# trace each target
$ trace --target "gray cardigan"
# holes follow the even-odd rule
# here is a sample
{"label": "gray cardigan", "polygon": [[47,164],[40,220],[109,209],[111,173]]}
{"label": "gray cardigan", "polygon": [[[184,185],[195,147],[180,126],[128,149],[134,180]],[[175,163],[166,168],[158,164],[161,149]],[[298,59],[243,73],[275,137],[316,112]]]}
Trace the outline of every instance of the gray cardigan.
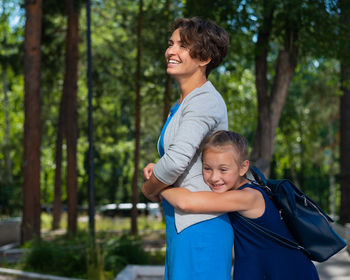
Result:
{"label": "gray cardigan", "polygon": [[[201,150],[201,144],[206,137],[218,130],[228,130],[227,109],[224,100],[214,87],[211,82],[207,82],[187,95],[168,125],[163,138],[165,153],[155,166],[153,172],[157,179],[168,185],[173,185],[177,187],[184,187],[192,191],[210,191],[210,189],[203,180],[202,173]],[[175,222],[178,233],[196,223],[216,217],[219,214],[195,214],[185,213],[179,210],[175,209]]]}

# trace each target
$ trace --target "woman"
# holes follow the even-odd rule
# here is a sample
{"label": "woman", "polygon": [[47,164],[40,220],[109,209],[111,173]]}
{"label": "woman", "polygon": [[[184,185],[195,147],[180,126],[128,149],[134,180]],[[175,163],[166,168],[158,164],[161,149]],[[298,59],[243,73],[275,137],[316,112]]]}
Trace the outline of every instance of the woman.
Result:
{"label": "woman", "polygon": [[[161,157],[157,164],[151,163],[144,168],[145,181],[142,189],[145,196],[154,201],[159,201],[159,193],[168,186],[185,187],[192,191],[211,191],[203,180],[200,150],[203,139],[218,130],[227,130],[227,111],[226,106],[221,96],[207,79],[210,72],[221,63],[226,54],[229,42],[228,34],[213,22],[196,18],[185,18],[176,20],[173,26],[173,32],[168,42],[168,47],[165,53],[165,57],[167,64],[167,71],[178,83],[180,90],[180,97],[170,112],[168,119],[163,128],[158,143],[158,150]],[[230,279],[232,259],[233,231],[227,214],[220,215],[214,214],[189,214],[176,210],[164,199],[162,203],[166,222],[167,246],[165,272],[165,279],[180,280]]]}

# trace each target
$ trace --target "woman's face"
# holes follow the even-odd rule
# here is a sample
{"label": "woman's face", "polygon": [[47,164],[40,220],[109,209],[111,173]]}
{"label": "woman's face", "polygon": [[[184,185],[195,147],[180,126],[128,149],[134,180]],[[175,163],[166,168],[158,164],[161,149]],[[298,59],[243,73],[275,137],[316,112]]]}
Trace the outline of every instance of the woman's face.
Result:
{"label": "woman's face", "polygon": [[167,73],[175,77],[190,77],[198,71],[202,71],[206,63],[190,56],[190,50],[188,46],[185,46],[184,42],[181,41],[180,34],[180,30],[176,29],[173,33],[168,42],[168,47],[165,53],[165,57],[167,64]]}

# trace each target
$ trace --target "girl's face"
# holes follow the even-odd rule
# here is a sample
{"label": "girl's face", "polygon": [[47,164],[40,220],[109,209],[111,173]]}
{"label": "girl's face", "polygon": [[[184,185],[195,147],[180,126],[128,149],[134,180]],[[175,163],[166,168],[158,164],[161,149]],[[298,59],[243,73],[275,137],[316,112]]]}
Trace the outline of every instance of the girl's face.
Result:
{"label": "girl's face", "polygon": [[184,45],[184,42],[181,41],[180,33],[180,29],[176,29],[173,33],[168,42],[168,47],[165,53],[165,57],[167,64],[167,73],[175,77],[184,77],[188,76],[191,77],[195,73],[205,66],[209,62],[204,62],[190,56],[190,51],[189,47]]}
{"label": "girl's face", "polygon": [[205,181],[214,192],[221,193],[225,192],[232,189],[236,189],[242,185],[247,181],[243,176],[247,171],[249,167],[249,163],[246,159],[241,165],[234,147],[231,145],[227,145],[219,148],[209,148],[204,151],[203,158],[203,176]]}

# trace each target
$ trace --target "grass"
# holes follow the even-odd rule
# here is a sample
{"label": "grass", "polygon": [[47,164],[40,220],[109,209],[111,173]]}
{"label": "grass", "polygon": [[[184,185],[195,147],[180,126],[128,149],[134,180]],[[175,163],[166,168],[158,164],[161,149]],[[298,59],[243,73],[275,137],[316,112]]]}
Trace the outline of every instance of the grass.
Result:
{"label": "grass", "polygon": [[[96,232],[101,231],[112,231],[121,232],[130,231],[131,227],[131,217],[122,217],[118,216],[114,217],[108,217],[99,215],[95,215],[95,228]],[[149,230],[155,231],[164,230],[165,226],[164,222],[156,218],[150,216],[140,215],[138,218],[138,227],[140,231]],[[51,232],[52,216],[46,213],[42,213],[41,218],[41,226],[42,232]],[[89,225],[89,221],[87,215],[80,215],[78,218],[78,230],[88,230]],[[65,212],[62,216],[60,226],[61,229],[67,229],[67,215]]]}

